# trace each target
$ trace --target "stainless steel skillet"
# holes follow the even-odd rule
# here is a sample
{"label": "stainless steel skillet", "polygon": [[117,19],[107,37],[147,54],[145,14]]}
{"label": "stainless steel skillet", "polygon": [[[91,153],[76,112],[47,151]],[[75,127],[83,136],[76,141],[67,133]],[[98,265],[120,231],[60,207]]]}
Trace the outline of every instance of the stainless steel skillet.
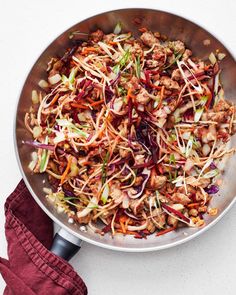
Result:
{"label": "stainless steel skillet", "polygon": [[[58,213],[52,205],[47,202],[43,188],[49,186],[46,175],[33,175],[28,168],[30,160],[30,155],[33,149],[21,142],[32,138],[24,125],[24,118],[25,112],[29,109],[31,102],[31,91],[38,88],[37,84],[39,80],[45,78],[45,72],[48,62],[52,56],[58,55],[62,55],[66,48],[70,46],[77,35],[72,39],[69,38],[72,32],[78,31],[87,33],[99,28],[107,33],[111,32],[118,21],[122,22],[124,30],[128,31],[132,31],[134,35],[138,35],[138,29],[142,27],[147,27],[151,30],[158,31],[174,40],[182,40],[192,50],[195,55],[204,59],[208,59],[209,53],[218,49],[228,55],[222,62],[222,66],[223,72],[222,79],[227,98],[236,103],[236,63],[233,57],[223,44],[203,28],[181,17],[166,12],[148,9],[122,9],[103,13],[87,19],[75,25],[63,33],[48,46],[38,59],[32,68],[26,80],[21,93],[18,104],[16,114],[14,135],[15,139],[15,148],[18,162],[25,182],[32,195],[36,201],[41,207],[63,230],[60,235],[67,239],[73,244],[79,244],[80,239],[98,246],[114,250],[134,252],[140,252],[158,250],[163,249],[177,245],[187,241],[197,236],[205,231],[215,224],[229,209],[235,201],[236,189],[236,184],[234,180],[234,174],[236,162],[236,157],[231,158],[226,167],[224,175],[224,181],[220,190],[220,194],[213,199],[212,206],[219,208],[219,215],[215,218],[207,216],[205,219],[206,223],[205,227],[199,229],[189,228],[179,229],[179,230],[160,237],[151,236],[145,240],[134,239],[133,237],[124,237],[120,235],[113,238],[108,234],[103,237],[88,231],[88,232],[81,231],[79,225],[73,225],[68,223],[68,218],[62,213]],[[210,40],[210,44],[206,47],[203,40]],[[232,142],[235,146],[236,140],[234,137]],[[56,242],[61,241],[58,236]]]}

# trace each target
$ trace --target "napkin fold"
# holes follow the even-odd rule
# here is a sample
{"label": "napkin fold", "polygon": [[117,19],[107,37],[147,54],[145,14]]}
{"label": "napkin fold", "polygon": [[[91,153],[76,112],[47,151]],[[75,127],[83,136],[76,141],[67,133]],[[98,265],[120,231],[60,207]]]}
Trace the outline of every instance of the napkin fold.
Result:
{"label": "napkin fold", "polygon": [[8,253],[9,261],[0,257],[0,272],[7,285],[3,295],[32,295],[39,294],[45,295],[49,294],[62,295],[66,294],[81,295],[87,294],[87,288],[85,284],[69,263],[49,251],[53,238],[53,224],[51,220],[36,203],[22,180],[7,199],[5,205],[5,213],[6,219],[5,228],[5,232],[8,245]]}

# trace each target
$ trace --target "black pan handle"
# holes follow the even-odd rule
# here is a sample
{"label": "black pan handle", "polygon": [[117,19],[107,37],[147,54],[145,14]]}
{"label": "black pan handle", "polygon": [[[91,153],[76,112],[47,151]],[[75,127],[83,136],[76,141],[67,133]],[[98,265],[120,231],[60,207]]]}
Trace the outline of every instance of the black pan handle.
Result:
{"label": "black pan handle", "polygon": [[53,245],[52,243],[51,252],[52,252],[58,256],[62,257],[63,258],[68,261],[78,252],[81,246],[82,241],[78,238],[71,234],[65,230],[64,229],[60,229],[58,233],[54,236]]}

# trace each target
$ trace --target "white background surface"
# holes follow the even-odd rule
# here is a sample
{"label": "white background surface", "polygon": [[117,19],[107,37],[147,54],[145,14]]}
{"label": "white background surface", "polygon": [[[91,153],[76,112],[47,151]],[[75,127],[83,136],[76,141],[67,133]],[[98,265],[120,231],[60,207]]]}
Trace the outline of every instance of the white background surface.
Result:
{"label": "white background surface", "polygon": [[[234,0],[185,1],[181,0],[175,1],[128,0],[110,1],[106,0],[94,1],[65,0],[49,1],[45,0],[35,1],[0,0],[0,102],[0,124],[1,128],[0,145],[0,256],[7,257],[6,243],[4,233],[4,213],[3,208],[5,199],[15,187],[21,178],[17,165],[14,153],[12,133],[14,112],[19,93],[27,73],[38,56],[53,39],[67,28],[79,21],[94,14],[108,10],[127,7],[147,7],[170,11],[190,19],[205,27],[219,38],[231,51],[236,57],[236,20],[235,16],[236,4]],[[196,239],[178,247],[155,253],[120,253],[102,249],[84,243],[80,252],[71,262],[75,268],[85,281],[91,295],[131,295],[168,294],[182,295],[217,294],[231,295],[236,294],[236,253],[235,249],[236,243],[236,207],[234,207],[216,226]],[[4,282],[0,276],[0,294],[3,294]]]}

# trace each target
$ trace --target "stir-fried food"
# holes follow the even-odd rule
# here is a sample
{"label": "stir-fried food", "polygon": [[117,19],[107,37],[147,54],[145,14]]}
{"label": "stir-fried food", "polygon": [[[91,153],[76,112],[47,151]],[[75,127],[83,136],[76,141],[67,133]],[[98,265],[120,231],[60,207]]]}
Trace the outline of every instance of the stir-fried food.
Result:
{"label": "stir-fried food", "polygon": [[225,99],[223,88],[220,81],[220,60],[224,58],[224,54],[218,52],[212,53],[207,61],[203,61],[194,56],[181,40],[170,41],[159,33],[141,29],[140,36],[136,38],[130,33],[122,33],[119,23],[113,33],[105,34],[100,29],[90,34],[86,41],[81,41],[66,51],[62,58],[54,57],[49,62],[47,72],[48,78],[39,82],[42,91],[32,90],[32,105],[29,112],[25,115],[25,124],[35,140],[24,142],[35,147],[29,167],[34,173],[47,173],[51,188],[45,188],[46,197],[61,211],[68,215],[69,221],[85,225],[87,229],[103,234],[110,232],[113,234],[120,233],[142,238],[155,232],[159,236],[183,226],[198,227],[204,225],[204,213],[211,215],[217,214],[217,208],[210,208],[209,203],[212,197],[219,189],[215,178],[220,174],[219,165],[226,156],[231,156],[234,150],[229,148],[229,141],[235,130],[235,106]]}

